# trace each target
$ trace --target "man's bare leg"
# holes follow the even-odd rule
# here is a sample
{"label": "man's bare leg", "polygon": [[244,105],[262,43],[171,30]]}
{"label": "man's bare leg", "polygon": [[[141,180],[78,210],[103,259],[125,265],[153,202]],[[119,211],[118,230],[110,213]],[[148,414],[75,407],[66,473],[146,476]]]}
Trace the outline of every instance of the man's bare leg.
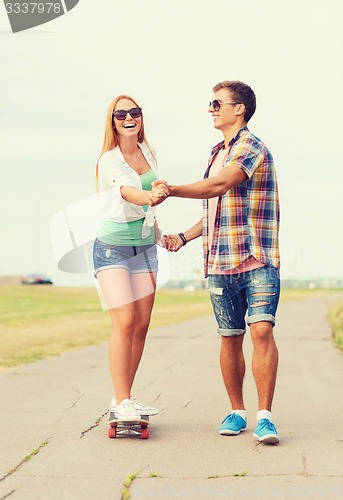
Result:
{"label": "man's bare leg", "polygon": [[278,350],[274,339],[272,323],[264,321],[262,322],[254,323],[250,325],[251,336],[253,344],[253,348],[252,370],[256,383],[258,395],[258,400],[259,410],[267,410],[271,411],[272,404],[275,388],[278,364]]}
{"label": "man's bare leg", "polygon": [[244,409],[243,394],[243,381],[245,373],[245,363],[242,346],[244,338],[244,334],[243,335],[235,336],[228,337],[222,336],[220,356],[220,365],[225,386],[231,403],[232,409],[236,410],[240,409]]}

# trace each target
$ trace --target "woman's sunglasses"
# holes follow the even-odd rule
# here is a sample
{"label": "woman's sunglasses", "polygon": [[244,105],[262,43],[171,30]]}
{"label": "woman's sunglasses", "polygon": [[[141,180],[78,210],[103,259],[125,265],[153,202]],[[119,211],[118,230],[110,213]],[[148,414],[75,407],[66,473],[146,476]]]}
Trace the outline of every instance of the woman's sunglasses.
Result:
{"label": "woman's sunglasses", "polygon": [[113,112],[112,115],[114,117],[118,120],[122,120],[121,121],[126,119],[128,112],[133,119],[140,117],[142,114],[142,108],[140,107],[135,107],[128,110],[118,110]]}
{"label": "woman's sunglasses", "polygon": [[214,100],[209,102],[209,107],[212,107],[214,111],[219,111],[221,106],[225,104],[235,105],[242,104],[241,102],[224,102],[224,103],[218,100]]}

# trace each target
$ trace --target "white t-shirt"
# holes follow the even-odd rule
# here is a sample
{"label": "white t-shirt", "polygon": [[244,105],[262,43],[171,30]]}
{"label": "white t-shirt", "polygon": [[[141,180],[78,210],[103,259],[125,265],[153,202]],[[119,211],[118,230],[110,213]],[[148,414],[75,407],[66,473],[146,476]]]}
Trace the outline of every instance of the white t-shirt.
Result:
{"label": "white t-shirt", "polygon": [[[128,165],[123,156],[118,145],[113,149],[106,152],[102,155],[98,163],[99,196],[100,200],[100,219],[115,222],[129,222],[141,219],[145,219],[142,229],[142,237],[145,238],[151,234],[151,228],[154,224],[155,214],[155,207],[151,207],[145,212],[143,207],[129,202],[123,199],[121,195],[121,187],[126,186],[132,186],[138,189],[142,189],[140,177],[138,173]],[[145,143],[138,144],[145,158],[149,165],[154,171],[158,179],[157,163],[153,153]]]}

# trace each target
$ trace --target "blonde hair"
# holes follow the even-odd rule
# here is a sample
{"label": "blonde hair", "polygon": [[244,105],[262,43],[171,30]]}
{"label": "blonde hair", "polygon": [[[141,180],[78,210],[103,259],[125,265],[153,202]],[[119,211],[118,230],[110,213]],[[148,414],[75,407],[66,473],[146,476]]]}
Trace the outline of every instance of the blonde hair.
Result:
{"label": "blonde hair", "polygon": [[[112,114],[119,100],[124,99],[129,99],[134,103],[136,107],[139,107],[138,103],[130,96],[126,95],[118,95],[110,104],[107,113],[103,145],[101,150],[100,155],[96,164],[96,179],[97,191],[98,189],[98,164],[100,159],[104,153],[115,148],[115,147],[119,145],[119,141],[117,132],[113,124],[113,118]],[[138,143],[145,143],[151,152],[144,130],[144,125],[143,112],[141,118],[141,126],[140,130],[138,134]]]}

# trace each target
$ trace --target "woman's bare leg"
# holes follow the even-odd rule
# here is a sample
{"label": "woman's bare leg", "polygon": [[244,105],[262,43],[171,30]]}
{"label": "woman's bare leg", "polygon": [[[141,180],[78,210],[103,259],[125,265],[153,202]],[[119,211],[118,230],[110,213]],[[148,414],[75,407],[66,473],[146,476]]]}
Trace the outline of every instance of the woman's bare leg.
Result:
{"label": "woman's bare leg", "polygon": [[123,399],[130,398],[130,393],[132,381],[131,370],[132,347],[135,327],[135,317],[133,297],[129,273],[124,269],[109,269],[98,272],[97,277],[110,313],[112,324],[112,332],[109,343],[109,362],[116,400],[119,405]]}
{"label": "woman's bare leg", "polygon": [[140,273],[131,275],[131,281],[134,298],[137,298],[134,303],[134,332],[132,346],[130,380],[131,384],[130,388],[131,388],[141,359],[144,348],[146,337],[150,323],[151,315],[155,297],[156,281],[156,273]]}

